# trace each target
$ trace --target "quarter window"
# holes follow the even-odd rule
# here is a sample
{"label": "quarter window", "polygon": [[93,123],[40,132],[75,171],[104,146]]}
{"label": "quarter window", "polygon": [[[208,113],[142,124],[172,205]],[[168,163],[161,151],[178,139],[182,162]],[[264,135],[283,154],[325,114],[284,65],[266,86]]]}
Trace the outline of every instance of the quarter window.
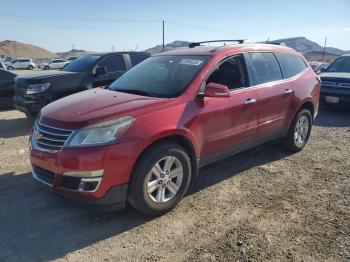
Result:
{"label": "quarter window", "polygon": [[125,71],[125,67],[124,60],[122,56],[123,55],[113,55],[106,58],[102,61],[100,62],[98,66],[101,67],[105,67],[107,72],[114,72],[121,71]]}
{"label": "quarter window", "polygon": [[296,55],[285,53],[277,53],[276,55],[280,63],[282,70],[284,78],[289,78],[294,76],[300,73],[306,69],[307,67],[303,59],[300,57]]}
{"label": "quarter window", "polygon": [[274,81],[281,80],[282,78],[282,74],[277,60],[273,53],[263,53],[255,52],[253,53],[249,53],[248,56],[250,57],[251,63],[251,69],[252,69],[255,81],[255,84],[262,84]]}

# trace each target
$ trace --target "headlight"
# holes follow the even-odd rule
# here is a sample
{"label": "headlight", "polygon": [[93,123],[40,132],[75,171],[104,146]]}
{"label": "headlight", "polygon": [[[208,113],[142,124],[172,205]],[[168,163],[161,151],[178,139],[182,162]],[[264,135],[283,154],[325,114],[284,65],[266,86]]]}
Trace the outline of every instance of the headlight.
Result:
{"label": "headlight", "polygon": [[35,94],[44,92],[50,87],[50,83],[45,83],[41,84],[29,85],[27,89],[26,94]]}
{"label": "headlight", "polygon": [[134,121],[135,120],[132,116],[123,117],[118,119],[104,122],[94,125],[86,127],[74,132],[71,136],[66,143],[65,147],[73,147],[96,146],[100,145],[111,144],[117,142]]}

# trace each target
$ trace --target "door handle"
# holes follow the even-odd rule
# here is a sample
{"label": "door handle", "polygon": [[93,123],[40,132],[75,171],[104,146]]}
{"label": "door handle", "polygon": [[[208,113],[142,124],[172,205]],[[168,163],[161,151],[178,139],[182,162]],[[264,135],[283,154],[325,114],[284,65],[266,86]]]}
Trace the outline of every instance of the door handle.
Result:
{"label": "door handle", "polygon": [[245,105],[251,105],[256,103],[256,99],[247,99],[245,103]]}
{"label": "door handle", "polygon": [[292,89],[286,89],[284,93],[284,95],[287,95],[292,93],[295,91]]}

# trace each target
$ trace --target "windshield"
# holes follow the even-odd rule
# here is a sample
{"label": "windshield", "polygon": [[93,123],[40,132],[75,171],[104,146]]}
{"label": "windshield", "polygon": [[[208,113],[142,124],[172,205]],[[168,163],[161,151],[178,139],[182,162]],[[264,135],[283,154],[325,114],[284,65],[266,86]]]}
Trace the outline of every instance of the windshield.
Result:
{"label": "windshield", "polygon": [[100,55],[87,55],[75,60],[66,66],[63,70],[63,71],[74,72],[84,72],[88,70],[95,61],[101,57]]}
{"label": "windshield", "polygon": [[145,60],[130,70],[115,81],[108,88],[115,91],[144,95],[149,96],[169,98],[181,95],[187,87],[207,62],[209,60],[209,56],[155,56]]}
{"label": "windshield", "polygon": [[337,59],[327,68],[326,72],[345,72],[350,73],[350,56],[348,57],[341,57]]}

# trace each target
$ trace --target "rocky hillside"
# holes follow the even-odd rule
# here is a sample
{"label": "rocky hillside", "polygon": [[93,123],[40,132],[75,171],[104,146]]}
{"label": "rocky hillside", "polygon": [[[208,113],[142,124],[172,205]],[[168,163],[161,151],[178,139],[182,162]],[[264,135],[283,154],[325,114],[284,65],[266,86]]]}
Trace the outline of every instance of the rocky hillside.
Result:
{"label": "rocky hillside", "polygon": [[37,46],[18,42],[16,41],[5,40],[5,41],[0,42],[0,56],[4,57],[19,58],[31,58],[35,61],[49,60],[50,59],[57,57],[54,53],[52,53],[49,51]]}
{"label": "rocky hillside", "polygon": [[90,53],[94,53],[92,52],[87,51],[83,50],[73,49],[72,50],[65,52],[60,52],[55,54],[62,58],[66,58],[70,57],[75,56],[79,57]]}
{"label": "rocky hillside", "polygon": [[[179,48],[188,47],[188,46],[190,42],[186,41],[184,41],[176,40],[175,42],[169,43],[165,45],[165,51],[167,51]],[[162,45],[157,45],[153,47],[146,50],[144,51],[151,53],[151,54],[158,53],[162,52]]]}

